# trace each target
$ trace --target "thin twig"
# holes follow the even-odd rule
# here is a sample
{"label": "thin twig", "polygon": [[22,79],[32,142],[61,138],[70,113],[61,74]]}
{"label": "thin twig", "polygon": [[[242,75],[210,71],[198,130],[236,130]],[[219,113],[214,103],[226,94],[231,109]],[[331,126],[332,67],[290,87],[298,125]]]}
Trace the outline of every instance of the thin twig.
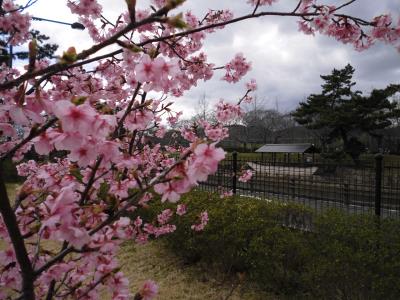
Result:
{"label": "thin twig", "polygon": [[84,204],[87,196],[88,196],[90,189],[94,183],[95,181],[95,176],[98,169],[102,161],[103,157],[101,156],[96,160],[95,164],[92,169],[91,175],[81,196],[81,198],[79,202],[79,206],[85,205]]}
{"label": "thin twig", "polygon": [[132,108],[135,101],[135,99],[138,94],[142,84],[140,83],[138,83],[132,97],[130,102],[128,105],[124,114],[119,121],[116,128],[112,134],[113,138],[116,138],[120,129],[121,129],[126,118],[129,114],[130,113]]}
{"label": "thin twig", "polygon": [[57,120],[57,118],[53,118],[48,121],[48,122],[38,129],[31,129],[29,135],[7,152],[0,157],[0,162],[4,161],[4,160],[13,156],[17,151],[34,138],[38,136],[52,126]]}
{"label": "thin twig", "polygon": [[292,12],[292,13],[296,13],[297,11],[300,7],[300,5],[301,5],[303,0],[299,0],[298,4],[297,5],[293,11]]}
{"label": "thin twig", "polygon": [[349,2],[345,3],[342,5],[334,9],[333,12],[341,9],[344,7],[349,5],[355,2],[356,1],[358,0],[350,0],[352,1],[347,1]]}
{"label": "thin twig", "polygon": [[252,13],[254,15],[256,12],[260,4],[260,1],[262,0],[258,0],[256,5]]}

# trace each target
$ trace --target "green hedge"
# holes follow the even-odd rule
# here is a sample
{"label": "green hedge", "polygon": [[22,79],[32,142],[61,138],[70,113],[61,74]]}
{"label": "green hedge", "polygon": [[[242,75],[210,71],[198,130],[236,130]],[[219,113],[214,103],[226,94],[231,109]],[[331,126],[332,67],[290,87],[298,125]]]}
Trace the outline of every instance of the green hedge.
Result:
{"label": "green hedge", "polygon": [[[220,199],[218,195],[201,192],[192,192],[181,199],[188,207],[187,215],[175,218],[176,232],[166,236],[166,244],[170,249],[190,262],[201,260],[207,263],[220,265],[225,270],[236,272],[246,272],[248,278],[256,282],[267,290],[297,298],[314,299],[400,299],[400,221],[384,220],[378,226],[373,216],[350,216],[333,211],[321,216],[315,216],[303,206],[278,202],[239,197]],[[204,210],[208,211],[210,221],[203,232],[195,232],[190,229],[191,225],[198,222],[198,216]],[[159,204],[151,210],[146,210],[147,218],[151,219],[164,208],[174,206],[170,204],[164,205]]]}

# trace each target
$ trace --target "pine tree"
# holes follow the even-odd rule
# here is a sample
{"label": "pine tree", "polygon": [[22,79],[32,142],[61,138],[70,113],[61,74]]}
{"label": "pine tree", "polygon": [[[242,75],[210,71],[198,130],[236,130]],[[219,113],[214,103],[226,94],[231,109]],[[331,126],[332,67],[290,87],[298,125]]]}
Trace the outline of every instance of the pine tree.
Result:
{"label": "pine tree", "polygon": [[396,107],[396,103],[391,103],[388,98],[400,90],[400,85],[390,85],[386,88],[380,90],[374,89],[369,96],[363,96],[360,91],[352,91],[355,84],[352,79],[355,70],[349,63],[345,68],[338,70],[334,69],[330,75],[322,75],[321,77],[324,81],[321,94],[312,94],[308,97],[306,102],[301,102],[293,114],[295,121],[309,129],[317,130],[320,134],[322,133],[323,148],[338,141],[342,142],[342,151],[351,156],[356,163],[365,146],[359,141],[358,137],[361,132],[365,132],[380,140],[382,136],[380,130],[392,125],[391,119],[399,115],[399,111]]}

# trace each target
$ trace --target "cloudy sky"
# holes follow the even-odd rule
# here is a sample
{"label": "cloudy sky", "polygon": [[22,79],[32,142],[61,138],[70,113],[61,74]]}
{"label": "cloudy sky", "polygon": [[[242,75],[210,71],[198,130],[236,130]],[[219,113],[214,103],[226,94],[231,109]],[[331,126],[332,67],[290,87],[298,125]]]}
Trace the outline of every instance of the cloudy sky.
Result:
{"label": "cloudy sky", "polygon": [[[216,73],[213,79],[188,92],[178,101],[180,109],[184,110],[186,118],[194,113],[198,102],[204,94],[210,105],[222,98],[234,102],[243,94],[245,82],[252,78],[257,80],[259,88],[256,94],[259,102],[269,108],[276,108],[284,112],[292,110],[311,93],[319,92],[321,83],[319,74],[329,74],[333,68],[343,68],[348,62],[356,68],[355,79],[358,89],[366,93],[373,88],[382,88],[391,83],[400,83],[400,53],[392,46],[378,43],[368,50],[361,52],[355,51],[352,46],[342,44],[331,38],[318,35],[314,37],[305,35],[297,31],[296,18],[266,17],[234,24],[209,36],[204,46],[210,61],[222,66],[238,52],[242,52],[252,63],[252,70],[239,84],[233,85],[220,80],[222,73]],[[85,31],[71,30],[66,26],[36,21],[33,26],[51,37],[51,41],[60,45],[59,53],[71,46],[75,46],[79,51],[90,46],[90,39]],[[397,21],[400,13],[400,0],[359,0],[342,11],[363,18],[369,18],[390,11]],[[201,16],[210,8],[230,8],[236,16],[250,13],[251,9],[246,0],[187,0],[182,9],[191,9],[196,15]],[[64,0],[40,0],[28,11],[35,16],[69,22],[74,22],[78,19],[66,8]],[[103,14],[110,19],[115,19],[125,8],[125,0],[99,0],[103,8]],[[297,5],[297,0],[280,0],[275,6],[262,8],[262,10],[291,11]],[[342,4],[348,1],[330,0],[321,0],[320,3]],[[148,0],[137,0],[138,6],[144,8],[148,4]]]}

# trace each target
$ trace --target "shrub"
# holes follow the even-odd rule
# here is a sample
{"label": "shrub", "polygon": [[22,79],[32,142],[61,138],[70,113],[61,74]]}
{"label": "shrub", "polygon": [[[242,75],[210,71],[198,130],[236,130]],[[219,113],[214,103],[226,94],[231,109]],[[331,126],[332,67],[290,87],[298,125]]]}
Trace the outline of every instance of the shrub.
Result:
{"label": "shrub", "polygon": [[[176,232],[165,237],[167,246],[189,262],[201,261],[211,264],[219,264],[224,271],[245,272],[249,278],[268,290],[296,297],[332,299],[397,299],[400,295],[400,254],[400,222],[396,220],[383,220],[378,224],[373,216],[354,215],[350,216],[337,211],[332,211],[320,216],[315,216],[303,206],[275,201],[265,201],[251,198],[235,197],[220,199],[218,195],[204,192],[193,192],[183,197],[182,202],[188,205],[187,216],[173,220],[177,226]],[[210,221],[203,232],[194,232],[190,226],[198,221],[198,216],[204,209],[208,211]],[[159,204],[157,210],[147,210],[147,216],[150,220],[166,206]]]}
{"label": "shrub", "polygon": [[400,248],[399,221],[389,219],[378,222],[374,216],[368,215],[345,215],[336,211],[332,211],[315,219],[313,239],[311,245],[314,258],[309,263],[307,274],[310,282],[314,285],[312,289],[314,296],[321,297],[328,295],[334,295],[341,299],[398,299],[400,295],[400,261]]}

